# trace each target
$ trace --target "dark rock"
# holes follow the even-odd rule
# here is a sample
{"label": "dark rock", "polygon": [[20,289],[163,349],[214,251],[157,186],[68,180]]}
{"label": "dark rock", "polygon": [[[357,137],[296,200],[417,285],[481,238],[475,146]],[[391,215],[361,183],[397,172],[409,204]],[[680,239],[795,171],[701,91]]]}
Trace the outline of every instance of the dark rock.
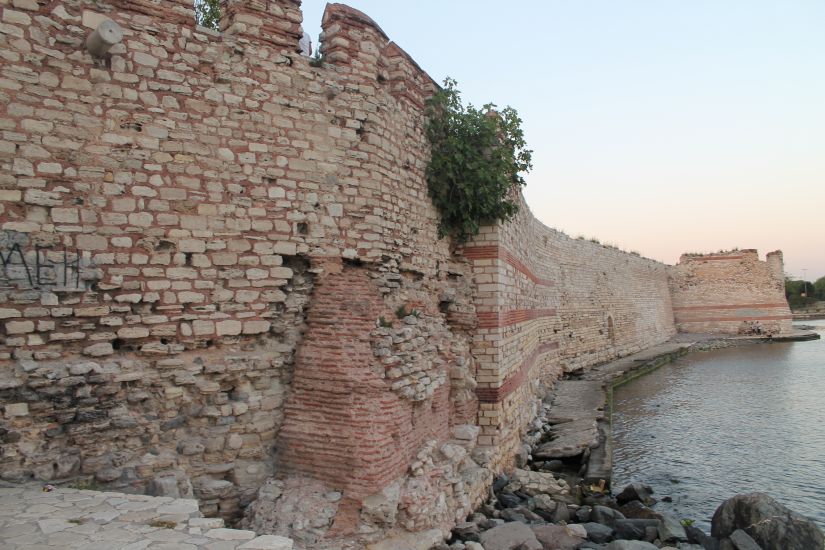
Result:
{"label": "dark rock", "polygon": [[812,521],[794,512],[762,492],[734,496],[721,504],[714,514],[712,521],[712,535],[719,539],[730,537],[738,529],[742,529],[758,544],[765,550],[799,550],[822,549],[825,544],[825,535]]}
{"label": "dark rock", "polygon": [[549,495],[540,494],[528,499],[527,506],[536,513],[540,514],[543,512],[551,514],[555,511],[557,504]]}
{"label": "dark rock", "polygon": [[501,511],[501,518],[508,522],[515,522],[528,523],[529,521],[526,516],[525,516],[514,509],[505,509]]}
{"label": "dark rock", "polygon": [[657,540],[658,536],[658,522],[656,526],[649,526],[645,528],[645,535],[643,540],[649,542],[653,542]]}
{"label": "dark rock", "polygon": [[501,475],[494,480],[492,487],[493,491],[497,493],[503,489],[509,482],[509,478],[505,475]]}
{"label": "dark rock", "polygon": [[654,527],[658,535],[658,520],[650,519],[617,519],[612,526],[616,532],[615,536],[617,539],[630,540],[641,540],[646,539],[646,527]]}
{"label": "dark rock", "polygon": [[612,527],[615,521],[619,519],[625,519],[625,516],[617,510],[603,506],[594,506],[590,515],[590,521],[600,523]]}
{"label": "dark rock", "polygon": [[505,524],[481,533],[480,538],[480,542],[483,546],[485,550],[543,550],[542,544],[539,542],[531,529],[523,523],[514,522]]}
{"label": "dark rock", "polygon": [[562,502],[558,502],[555,510],[553,514],[553,523],[566,523],[570,521],[571,516],[568,509],[566,504]]}
{"label": "dark rock", "polygon": [[590,506],[582,506],[576,511],[575,516],[576,521],[580,523],[585,523],[590,521],[590,516],[592,509]]}
{"label": "dark rock", "polygon": [[493,518],[486,520],[486,522],[480,526],[482,530],[488,530],[497,527],[506,523],[503,519],[497,518]]}
{"label": "dark rock", "polygon": [[520,490],[516,490],[512,493],[523,500],[527,500],[533,496],[534,496],[534,493],[528,493]]}
{"label": "dark rock", "polygon": [[657,501],[651,496],[653,492],[652,488],[648,485],[640,483],[632,483],[625,487],[616,497],[617,502],[621,505],[633,501],[639,501],[648,506],[653,504]]}
{"label": "dark rock", "polygon": [[467,521],[479,524],[487,519],[487,518],[484,514],[476,512],[476,513],[471,514]]}
{"label": "dark rock", "polygon": [[619,511],[627,518],[638,519],[661,519],[661,514],[649,508],[639,501],[631,501],[619,507]]}
{"label": "dark rock", "polygon": [[597,543],[605,543],[610,541],[614,535],[614,530],[608,526],[598,523],[592,522],[584,523],[584,527],[587,531],[588,539]]}
{"label": "dark rock", "polygon": [[463,522],[456,525],[452,530],[455,536],[464,541],[470,541],[479,542],[480,529],[478,524],[473,522]]}
{"label": "dark rock", "polygon": [[688,543],[696,544],[707,548],[713,539],[703,531],[697,527],[692,525],[685,526],[685,530],[687,537]]}
{"label": "dark rock", "polygon": [[564,463],[560,460],[551,460],[549,461],[545,461],[541,469],[552,472],[557,472],[561,471],[564,467]]}
{"label": "dark rock", "polygon": [[658,547],[648,542],[640,541],[635,541],[617,540],[608,544],[605,548],[605,550],[659,550]]}
{"label": "dark rock", "polygon": [[522,499],[514,494],[512,493],[502,492],[497,494],[497,498],[502,507],[507,508],[514,508],[522,504]]}
{"label": "dark rock", "polygon": [[759,544],[744,531],[739,528],[730,535],[730,540],[737,550],[763,550]]}
{"label": "dark rock", "polygon": [[671,514],[663,513],[658,526],[659,536],[660,539],[665,542],[672,541],[687,541],[687,536],[684,528],[678,518],[677,518]]}
{"label": "dark rock", "polygon": [[545,519],[531,510],[526,506],[522,505],[512,510],[518,513],[525,517],[528,521],[533,522],[541,522]]}
{"label": "dark rock", "polygon": [[565,526],[557,525],[543,525],[531,527],[538,540],[543,546],[544,550],[574,550],[579,548],[585,539],[574,534]]}
{"label": "dark rock", "polygon": [[477,512],[484,515],[489,518],[494,516],[496,509],[494,506],[488,503],[483,503],[477,510]]}

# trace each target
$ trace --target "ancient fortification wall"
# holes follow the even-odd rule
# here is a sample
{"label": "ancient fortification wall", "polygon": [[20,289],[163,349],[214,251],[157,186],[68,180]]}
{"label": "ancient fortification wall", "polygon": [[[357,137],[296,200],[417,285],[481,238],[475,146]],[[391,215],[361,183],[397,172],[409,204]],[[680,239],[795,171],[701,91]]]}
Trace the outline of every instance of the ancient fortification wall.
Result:
{"label": "ancient fortification wall", "polygon": [[[675,332],[665,265],[566,236],[540,225],[524,205],[516,221],[488,229],[458,251],[437,236],[437,214],[428,197],[424,174],[429,148],[424,135],[423,104],[436,85],[368,16],[340,4],[328,5],[323,21],[325,61],[320,67],[296,53],[302,19],[299,0],[226,0],[220,33],[193,26],[192,0],[0,0],[0,446],[0,478],[7,481],[88,479],[102,487],[166,495],[197,496],[205,513],[239,518],[256,530],[289,535],[301,546],[359,547],[398,532],[448,528],[482,500],[494,473],[509,465],[543,390],[561,375],[661,342]],[[125,38],[100,59],[84,48],[86,37],[107,17],[121,25]],[[674,278],[680,307],[695,305]]]}
{"label": "ancient fortification wall", "polygon": [[472,261],[477,285],[476,308],[479,321],[472,349],[478,362],[477,378],[480,407],[481,443],[496,446],[504,463],[511,459],[520,441],[520,429],[535,416],[536,397],[541,394],[541,382],[551,383],[562,375],[635,352],[668,339],[675,333],[665,265],[592,242],[571,238],[542,224],[534,218],[525,203],[515,220],[505,225],[486,228],[462,253]]}
{"label": "ancient fortification wall", "polygon": [[768,253],[765,261],[760,261],[756,250],[738,250],[704,255],[683,255],[677,265],[670,268],[672,294],[674,314],[678,329],[682,332],[705,332],[734,334],[751,332],[757,327],[764,332],[776,334],[792,331],[792,316],[785,296],[783,259],[780,251]]}
{"label": "ancient fortification wall", "polygon": [[[301,33],[300,1],[233,1],[224,6],[223,34],[193,26],[192,2],[2,2],[0,97],[2,112],[0,217],[3,260],[2,397],[4,412],[2,478],[16,480],[95,475],[96,482],[138,491],[195,492],[208,511],[230,517],[251,500],[278,460],[285,470],[322,479],[359,498],[377,491],[402,474],[425,443],[447,441],[452,426],[474,421],[468,336],[450,332],[451,315],[473,314],[465,266],[451,259],[447,242],[436,239],[437,219],[423,179],[428,147],[423,136],[422,105],[434,83],[362,13],[334,4],[325,13],[326,65],[317,68],[294,51]],[[107,16],[120,24],[126,36],[104,59],[94,59],[83,47],[87,35]],[[419,315],[398,319],[395,309],[408,303]],[[375,328],[380,316],[390,326]]]}

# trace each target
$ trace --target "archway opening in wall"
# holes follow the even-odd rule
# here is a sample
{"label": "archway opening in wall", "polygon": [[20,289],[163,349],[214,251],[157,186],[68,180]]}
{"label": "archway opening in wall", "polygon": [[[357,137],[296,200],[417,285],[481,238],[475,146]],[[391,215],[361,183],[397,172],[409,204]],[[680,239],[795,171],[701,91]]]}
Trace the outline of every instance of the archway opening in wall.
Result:
{"label": "archway opening in wall", "polygon": [[607,331],[609,340],[611,343],[615,343],[615,329],[614,322],[612,316],[608,316],[607,321]]}

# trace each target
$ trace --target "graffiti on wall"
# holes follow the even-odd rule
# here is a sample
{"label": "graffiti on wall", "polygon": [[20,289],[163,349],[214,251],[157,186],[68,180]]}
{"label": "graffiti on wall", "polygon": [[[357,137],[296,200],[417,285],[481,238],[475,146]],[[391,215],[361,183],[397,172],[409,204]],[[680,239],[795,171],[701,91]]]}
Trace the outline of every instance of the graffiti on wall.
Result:
{"label": "graffiti on wall", "polygon": [[49,289],[86,290],[82,274],[85,263],[83,254],[80,250],[58,249],[52,247],[30,246],[27,235],[4,232],[0,237],[0,285],[24,289]]}

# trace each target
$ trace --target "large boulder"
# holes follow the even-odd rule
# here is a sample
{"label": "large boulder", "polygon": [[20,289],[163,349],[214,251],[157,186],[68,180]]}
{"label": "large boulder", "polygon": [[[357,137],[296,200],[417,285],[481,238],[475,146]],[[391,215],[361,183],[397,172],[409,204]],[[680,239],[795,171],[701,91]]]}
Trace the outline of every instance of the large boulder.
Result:
{"label": "large boulder", "polygon": [[619,510],[626,518],[633,519],[661,519],[661,514],[644,505],[639,501],[630,501],[620,506]]}
{"label": "large boulder", "polygon": [[674,541],[687,541],[687,535],[684,528],[676,517],[668,513],[664,513],[659,523],[658,528],[659,537],[663,542]]}
{"label": "large boulder", "polygon": [[633,501],[639,501],[648,506],[653,504],[657,501],[652,497],[653,489],[648,485],[640,483],[631,483],[622,490],[616,497],[617,502],[621,505]]}
{"label": "large boulder", "polygon": [[599,523],[589,522],[584,524],[587,534],[587,538],[592,541],[598,543],[604,543],[608,542],[614,538],[615,531],[610,527]]}
{"label": "large boulder", "polygon": [[792,511],[764,493],[752,493],[734,496],[722,503],[713,515],[711,535],[718,539],[728,538],[738,529],[742,529],[765,550],[821,550],[825,544],[825,536],[814,522]]}
{"label": "large boulder", "polygon": [[532,526],[531,528],[539,542],[543,545],[544,550],[577,550],[586,539],[579,533],[567,526],[557,525],[542,525],[540,526]]}
{"label": "large boulder", "polygon": [[590,516],[590,521],[613,527],[616,520],[625,519],[625,516],[617,510],[604,506],[597,505],[593,507]]}
{"label": "large boulder", "polygon": [[646,528],[651,527],[658,529],[659,520],[651,519],[619,519],[614,522],[613,527],[616,532],[616,539],[633,540],[643,540],[646,535]]}
{"label": "large boulder", "polygon": [[512,522],[491,529],[480,534],[480,542],[485,550],[543,550],[542,544],[537,539],[531,528],[522,523],[516,522]]}

